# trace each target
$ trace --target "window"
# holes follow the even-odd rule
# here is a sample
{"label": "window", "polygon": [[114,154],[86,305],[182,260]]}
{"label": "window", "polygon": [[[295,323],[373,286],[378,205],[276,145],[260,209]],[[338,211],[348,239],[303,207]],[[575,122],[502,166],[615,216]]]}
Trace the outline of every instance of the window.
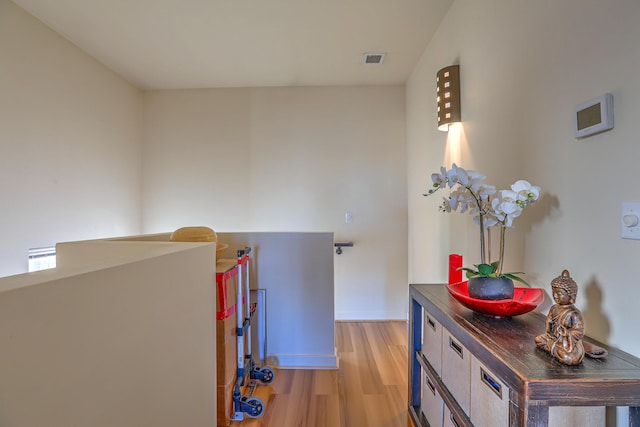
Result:
{"label": "window", "polygon": [[44,248],[39,248],[29,249],[28,267],[28,271],[31,272],[47,269],[54,268],[56,267],[56,251],[55,247],[46,247]]}

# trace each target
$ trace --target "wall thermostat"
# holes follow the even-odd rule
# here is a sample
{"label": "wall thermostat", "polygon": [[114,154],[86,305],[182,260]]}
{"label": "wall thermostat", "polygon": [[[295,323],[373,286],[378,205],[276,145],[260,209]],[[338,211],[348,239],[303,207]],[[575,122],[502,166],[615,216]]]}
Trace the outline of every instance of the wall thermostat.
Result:
{"label": "wall thermostat", "polygon": [[576,138],[582,138],[612,129],[614,127],[613,114],[613,95],[610,93],[606,93],[599,97],[582,104],[576,108],[574,116],[574,134]]}

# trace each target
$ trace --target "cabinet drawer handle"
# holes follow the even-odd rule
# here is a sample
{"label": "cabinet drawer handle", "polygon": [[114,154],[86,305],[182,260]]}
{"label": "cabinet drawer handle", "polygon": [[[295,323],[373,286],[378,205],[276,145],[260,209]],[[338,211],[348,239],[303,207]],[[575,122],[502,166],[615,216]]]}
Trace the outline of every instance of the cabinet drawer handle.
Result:
{"label": "cabinet drawer handle", "polygon": [[502,388],[500,384],[494,379],[482,368],[480,370],[481,378],[482,382],[486,384],[491,390],[497,394],[500,399],[502,399]]}
{"label": "cabinet drawer handle", "polygon": [[453,413],[450,413],[450,419],[452,423],[455,427],[459,427],[459,425],[455,418],[454,417]]}
{"label": "cabinet drawer handle", "polygon": [[459,358],[463,358],[463,349],[461,345],[457,343],[450,337],[449,338],[449,346],[461,357]]}
{"label": "cabinet drawer handle", "polygon": [[435,396],[435,388],[434,386],[429,379],[430,378],[426,378],[426,384],[434,396]]}
{"label": "cabinet drawer handle", "polygon": [[435,321],[433,321],[428,315],[427,317],[427,323],[435,332],[436,330],[436,326]]}

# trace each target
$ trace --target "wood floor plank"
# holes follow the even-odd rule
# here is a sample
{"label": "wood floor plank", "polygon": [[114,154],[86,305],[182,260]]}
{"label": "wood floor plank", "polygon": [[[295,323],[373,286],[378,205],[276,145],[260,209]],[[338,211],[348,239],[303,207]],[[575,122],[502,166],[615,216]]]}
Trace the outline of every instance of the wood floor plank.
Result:
{"label": "wood floor plank", "polygon": [[356,344],[355,351],[357,358],[356,364],[359,370],[359,380],[361,383],[363,393],[377,395],[384,393],[384,384],[380,372],[379,366],[376,360],[376,353],[371,345],[373,344],[366,335],[366,326],[359,326],[352,331],[355,335],[354,340],[354,344]]}
{"label": "wood floor plank", "polygon": [[336,342],[339,361],[339,370],[289,370],[275,369],[275,380],[269,385],[257,385],[254,394],[265,402],[265,412],[261,417],[253,419],[245,416],[244,421],[231,422],[231,427],[413,427],[406,410],[407,398],[407,322],[393,321],[385,322],[336,322]]}
{"label": "wood floor plank", "polygon": [[374,365],[383,385],[392,385],[397,384],[400,380],[399,376],[401,375],[394,360],[392,352],[392,343],[384,339],[384,335],[386,332],[384,327],[378,324],[365,325],[365,330],[367,334],[367,339],[371,347],[371,354],[376,363]]}
{"label": "wood floor plank", "polygon": [[339,379],[338,384],[340,399],[340,408],[343,427],[352,426],[357,426],[359,421],[364,417],[365,413],[364,398],[363,400],[364,393],[360,379],[360,370],[358,369],[356,355],[355,353],[346,353],[341,356],[341,367],[338,376]]}
{"label": "wood floor plank", "polygon": [[337,371],[333,370],[315,370],[314,374],[313,393],[319,395],[337,395],[338,391],[338,384]]}

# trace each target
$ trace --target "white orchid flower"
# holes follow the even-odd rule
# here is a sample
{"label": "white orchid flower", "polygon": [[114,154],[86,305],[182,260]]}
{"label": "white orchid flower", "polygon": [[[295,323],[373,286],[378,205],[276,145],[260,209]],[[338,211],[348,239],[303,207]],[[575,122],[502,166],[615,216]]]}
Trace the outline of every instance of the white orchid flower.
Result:
{"label": "white orchid flower", "polygon": [[468,201],[464,200],[465,201],[459,202],[460,211],[459,209],[460,214],[461,213],[466,213],[469,207],[469,205]]}
{"label": "white orchid flower", "polygon": [[507,227],[511,227],[513,224],[513,219],[519,217],[521,214],[523,209],[520,205],[518,201],[494,199],[492,202],[492,208],[497,219],[501,223]]}
{"label": "white orchid flower", "polygon": [[469,177],[467,171],[453,163],[451,170],[448,171],[449,186],[452,187],[457,184],[460,184],[464,186],[467,186],[469,182]]}
{"label": "white orchid flower", "polygon": [[[499,221],[496,217],[492,216],[485,216],[483,219],[483,225],[485,229],[497,225]],[[477,217],[474,217],[474,221],[478,224],[479,224],[479,216],[475,216]]]}
{"label": "white orchid flower", "polygon": [[500,193],[500,197],[501,197],[503,201],[514,202],[518,201],[518,193],[514,191],[510,190],[502,190]]}
{"label": "white orchid flower", "polygon": [[[441,166],[440,173],[434,173],[430,176],[436,189],[441,188],[445,186],[448,180],[447,172],[445,168]],[[435,189],[432,189],[431,192],[436,191]]]}
{"label": "white orchid flower", "polygon": [[481,211],[481,210],[474,201],[470,201],[470,199],[467,203],[469,209],[469,213],[472,215],[479,215]]}
{"label": "white orchid flower", "polygon": [[471,170],[467,171],[466,171],[468,178],[468,182],[467,186],[471,188],[473,191],[477,191],[477,190],[480,186],[484,185],[483,182],[486,177],[486,176],[475,171]]}
{"label": "white orchid flower", "polygon": [[491,201],[491,209],[489,209],[489,214],[497,220],[497,222],[504,223],[505,221],[506,215],[507,214],[502,211],[501,204],[505,203],[499,199],[496,198]]}
{"label": "white orchid flower", "polygon": [[483,184],[478,184],[471,187],[472,191],[475,191],[478,196],[479,196],[481,200],[488,200],[490,196],[496,193],[496,189],[495,186],[491,185]]}
{"label": "white orchid flower", "polygon": [[453,197],[450,197],[447,201],[447,203],[449,207],[449,212],[452,211],[456,211],[458,207],[458,202],[457,198]]}
{"label": "white orchid flower", "polygon": [[522,209],[518,209],[512,213],[506,215],[506,219],[504,223],[506,227],[512,227],[513,225],[513,220],[521,215],[522,211]]}
{"label": "white orchid flower", "polygon": [[517,193],[517,199],[527,203],[531,203],[539,199],[540,188],[536,186],[532,186],[528,181],[524,180],[517,180],[511,187],[513,192]]}
{"label": "white orchid flower", "polygon": [[513,201],[503,201],[499,204],[498,208],[499,206],[500,211],[507,215],[513,215],[517,212],[522,210],[522,209],[518,203]]}

